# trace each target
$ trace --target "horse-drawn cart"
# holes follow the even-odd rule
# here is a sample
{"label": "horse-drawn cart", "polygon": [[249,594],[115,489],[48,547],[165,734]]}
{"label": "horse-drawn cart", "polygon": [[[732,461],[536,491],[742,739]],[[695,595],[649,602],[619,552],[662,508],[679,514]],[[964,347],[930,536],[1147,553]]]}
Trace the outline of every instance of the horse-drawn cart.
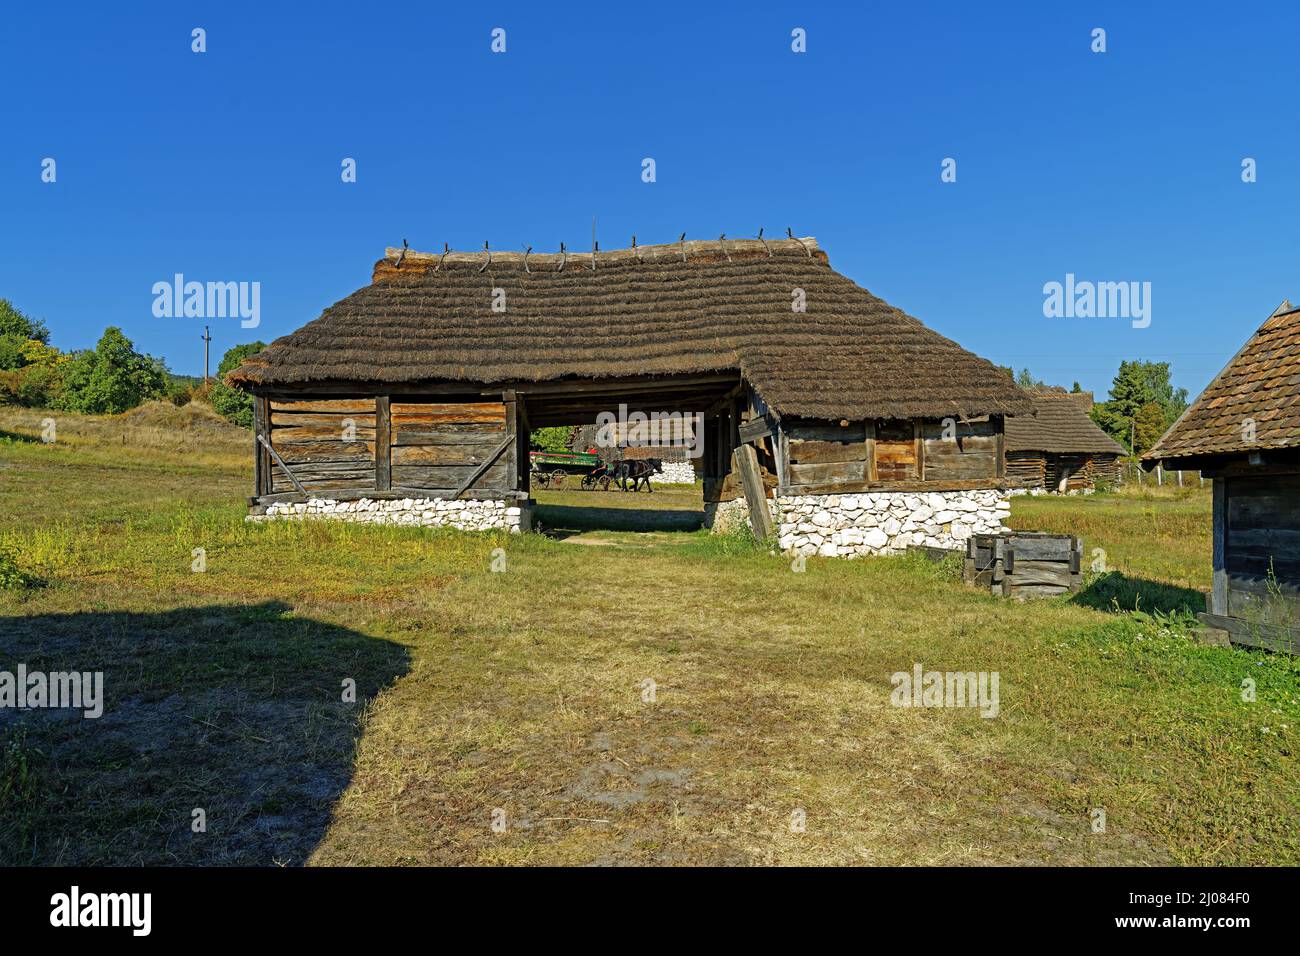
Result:
{"label": "horse-drawn cart", "polygon": [[[600,478],[597,474],[606,471],[599,455],[587,453],[530,452],[530,477],[532,486],[542,488],[561,488],[566,479],[576,475],[582,475],[581,487],[586,491],[598,486]],[[608,479],[606,475],[604,487],[608,488]]]}

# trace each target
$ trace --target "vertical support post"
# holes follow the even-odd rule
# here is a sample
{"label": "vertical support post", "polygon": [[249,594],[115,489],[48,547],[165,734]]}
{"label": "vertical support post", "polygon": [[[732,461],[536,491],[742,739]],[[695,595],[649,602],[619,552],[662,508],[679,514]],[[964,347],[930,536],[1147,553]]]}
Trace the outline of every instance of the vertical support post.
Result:
{"label": "vertical support post", "polygon": [[253,400],[254,410],[254,493],[258,498],[270,493],[271,481],[269,454],[258,440],[259,436],[270,442],[271,432],[270,401],[266,396],[256,395]]}
{"label": "vertical support post", "polygon": [[925,475],[923,424],[922,419],[913,419],[914,435],[914,455],[916,466],[917,480],[924,481]]}
{"label": "vertical support post", "polygon": [[518,406],[516,398],[516,393],[512,390],[503,390],[502,395],[502,400],[505,407],[505,421],[506,437],[512,439],[506,453],[508,457],[507,469],[509,490],[514,491],[519,489],[518,473],[519,459],[519,440],[520,430],[518,422]]}
{"label": "vertical support post", "polygon": [[375,487],[377,491],[387,491],[391,489],[391,450],[392,446],[390,396],[379,394],[376,398],[375,437]]}
{"label": "vertical support post", "polygon": [[515,482],[515,488],[522,493],[521,497],[527,497],[530,490],[529,485],[529,477],[530,465],[529,456],[530,434],[531,430],[528,418],[525,399],[523,393],[516,393],[516,418],[517,440],[515,446],[516,453]]}
{"label": "vertical support post", "polygon": [[1228,524],[1227,503],[1227,478],[1215,477],[1212,481],[1213,512],[1212,527],[1213,555],[1212,559],[1213,577],[1211,600],[1211,613],[1217,615],[1230,616],[1226,569],[1226,557]]}
{"label": "vertical support post", "polygon": [[866,477],[869,482],[874,482],[878,480],[876,445],[876,423],[874,419],[867,419],[864,424],[867,460]]}
{"label": "vertical support post", "polygon": [[995,477],[1004,478],[1006,474],[1005,443],[1005,428],[1006,420],[1005,416],[997,416],[997,422],[998,426],[996,434],[996,450]]}

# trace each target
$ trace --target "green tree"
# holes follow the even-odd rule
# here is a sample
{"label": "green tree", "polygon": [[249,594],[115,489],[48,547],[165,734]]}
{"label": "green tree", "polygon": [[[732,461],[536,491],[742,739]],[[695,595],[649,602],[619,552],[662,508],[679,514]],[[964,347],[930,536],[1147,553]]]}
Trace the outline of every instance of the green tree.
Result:
{"label": "green tree", "polygon": [[1135,454],[1141,454],[1151,448],[1165,431],[1165,411],[1159,402],[1153,401],[1142,407],[1138,412],[1135,418],[1133,428],[1133,450]]}
{"label": "green tree", "polygon": [[259,341],[234,346],[225,353],[219,365],[216,379],[211,388],[209,396],[213,409],[233,423],[242,427],[249,428],[253,427],[253,396],[240,388],[228,385],[224,379],[225,375],[239,366],[248,357],[265,349],[266,343]]}
{"label": "green tree", "polygon": [[[1169,362],[1122,361],[1112,384],[1108,400],[1094,405],[1092,415],[1097,424],[1120,443],[1138,453],[1146,449],[1136,437],[1138,417],[1148,405],[1155,404],[1161,413],[1156,438],[1187,408],[1187,392],[1185,388],[1175,389],[1172,384]],[[1145,427],[1155,427],[1155,412],[1147,410],[1144,417]]]}
{"label": "green tree", "polygon": [[0,336],[14,335],[24,339],[34,339],[48,344],[49,334],[48,330],[42,321],[30,318],[15,307],[10,300],[0,298]]}
{"label": "green tree", "polygon": [[30,363],[24,354],[27,350],[27,343],[33,341],[43,344],[48,343],[49,332],[41,321],[30,318],[19,310],[7,299],[0,299],[0,370],[8,371],[21,368]]}
{"label": "green tree", "polygon": [[532,450],[556,453],[569,451],[569,441],[574,429],[566,426],[533,429],[530,433],[530,446]]}
{"label": "green tree", "polygon": [[167,382],[166,369],[161,361],[136,351],[132,342],[117,327],[108,327],[94,349],[77,353],[66,367],[61,405],[67,409],[88,414],[111,414],[125,411],[164,393]]}
{"label": "green tree", "polygon": [[1027,367],[1022,369],[1016,377],[1016,383],[1020,388],[1031,391],[1038,389],[1045,388],[1046,384],[1042,381],[1035,378]]}

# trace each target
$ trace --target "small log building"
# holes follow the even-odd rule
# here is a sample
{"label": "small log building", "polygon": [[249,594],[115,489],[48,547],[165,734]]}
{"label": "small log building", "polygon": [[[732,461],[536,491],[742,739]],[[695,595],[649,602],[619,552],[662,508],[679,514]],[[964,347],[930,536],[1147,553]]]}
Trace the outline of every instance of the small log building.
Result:
{"label": "small log building", "polygon": [[1041,488],[1058,493],[1074,492],[1094,489],[1098,479],[1114,481],[1119,477],[1119,457],[1127,451],[1094,423],[1088,413],[1092,405],[1092,394],[1087,392],[1071,393],[1054,388],[1030,392],[1035,414],[1009,419],[1006,426],[1006,466],[1008,475],[1020,481],[1028,488]]}

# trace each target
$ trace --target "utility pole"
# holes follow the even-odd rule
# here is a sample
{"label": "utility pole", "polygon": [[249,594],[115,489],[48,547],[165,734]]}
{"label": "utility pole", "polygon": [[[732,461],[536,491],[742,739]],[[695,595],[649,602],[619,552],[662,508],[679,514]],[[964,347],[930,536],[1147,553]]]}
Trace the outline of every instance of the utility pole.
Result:
{"label": "utility pole", "polygon": [[209,344],[212,340],[209,331],[209,327],[205,325],[204,334],[201,338],[204,342],[204,385],[207,386],[209,379]]}

